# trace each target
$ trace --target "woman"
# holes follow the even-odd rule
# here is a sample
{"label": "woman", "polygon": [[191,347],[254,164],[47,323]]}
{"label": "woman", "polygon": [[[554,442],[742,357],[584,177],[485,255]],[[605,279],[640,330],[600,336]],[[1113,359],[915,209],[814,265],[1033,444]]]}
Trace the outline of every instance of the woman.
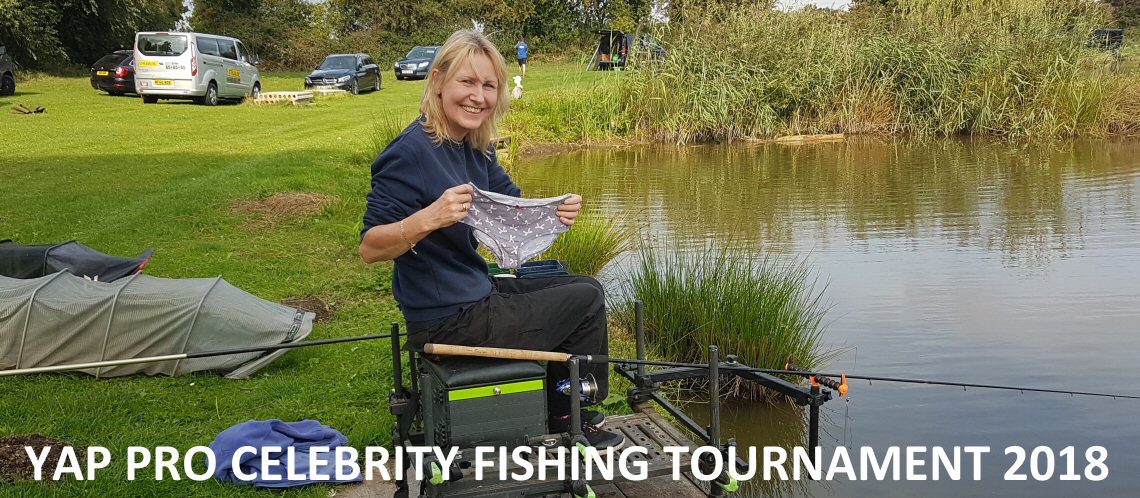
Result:
{"label": "woman", "polygon": [[[479,33],[463,30],[452,35],[440,51],[428,77],[420,109],[422,115],[393,140],[372,165],[372,192],[368,195],[360,253],[366,263],[394,260],[393,293],[407,322],[410,346],[420,348],[427,342],[554,351],[578,354],[608,354],[608,340],[603,291],[595,280],[585,276],[507,279],[489,279],[487,264],[476,251],[477,243],[470,227],[458,222],[467,216],[474,187],[516,197],[522,192],[498,163],[491,143],[498,121],[509,107],[506,62],[491,42]],[[583,411],[585,437],[597,448],[618,448],[624,443],[624,436],[596,429],[605,415]],[[569,427],[569,397],[550,389],[548,396],[552,432],[566,432]],[[581,197],[574,194],[557,206],[557,216],[564,225],[573,225],[581,207]],[[605,399],[609,387],[606,364],[587,367],[599,383],[598,401]],[[548,365],[548,387],[569,376],[564,365]]]}

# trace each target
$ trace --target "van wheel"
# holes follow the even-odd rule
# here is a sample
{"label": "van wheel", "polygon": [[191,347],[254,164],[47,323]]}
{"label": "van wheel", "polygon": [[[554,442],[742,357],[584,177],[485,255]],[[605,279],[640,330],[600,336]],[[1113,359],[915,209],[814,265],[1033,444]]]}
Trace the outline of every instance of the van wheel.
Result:
{"label": "van wheel", "polygon": [[0,83],[0,96],[7,96],[14,95],[16,87],[14,79],[12,75],[8,74],[4,74]]}
{"label": "van wheel", "polygon": [[350,86],[349,89],[350,93],[354,95],[358,95],[359,93],[359,87],[358,82],[355,78],[350,82]]}
{"label": "van wheel", "polygon": [[158,99],[157,97],[153,96],[142,96],[143,103],[146,104],[153,104],[157,103]]}
{"label": "van wheel", "polygon": [[256,101],[261,94],[261,88],[259,83],[255,83],[252,89],[250,96],[251,100]]}
{"label": "van wheel", "polygon": [[218,102],[218,94],[216,82],[211,81],[207,87],[206,94],[199,99],[198,103],[207,106],[215,106]]}

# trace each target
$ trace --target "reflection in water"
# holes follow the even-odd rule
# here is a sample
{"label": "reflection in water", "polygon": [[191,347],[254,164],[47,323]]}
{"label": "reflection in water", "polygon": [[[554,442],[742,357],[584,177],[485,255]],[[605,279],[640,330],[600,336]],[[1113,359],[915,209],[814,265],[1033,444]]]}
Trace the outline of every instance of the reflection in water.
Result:
{"label": "reflection in water", "polygon": [[[765,243],[771,250],[787,252],[814,248],[797,247],[808,231],[822,244],[849,237],[857,239],[913,237],[930,229],[956,244],[1001,251],[1008,265],[1039,266],[1080,246],[1089,209],[1105,202],[1132,204],[1136,144],[1089,143],[1030,147],[1002,144],[943,141],[927,143],[885,144],[868,141],[821,146],[791,146],[772,144],[753,146],[704,146],[681,148],[643,148],[571,153],[525,161],[513,174],[536,197],[574,190],[609,213],[626,212],[650,224],[648,228],[695,240],[733,238]],[[1081,183],[1081,196],[1065,195],[1065,182]]]}
{"label": "reflection in water", "polygon": [[[1087,142],[1031,145],[957,140],[900,143],[861,139],[843,144],[642,148],[572,153],[522,160],[512,173],[531,197],[579,191],[589,206],[611,216],[623,215],[655,240],[659,236],[701,247],[710,241],[804,257],[827,285],[823,300],[833,305],[826,321],[825,346],[843,351],[828,369],[875,375],[1139,394],[1127,379],[1140,377],[1139,351],[1140,241],[1140,142]],[[983,461],[983,480],[884,482],[870,481],[779,484],[761,493],[826,496],[1132,496],[1139,487],[1140,427],[1133,422],[1140,405],[1131,401],[1010,392],[852,382],[849,397],[825,404],[821,438],[826,450],[841,445],[853,448],[992,446],[992,453]],[[1096,444],[1108,448],[1110,477],[1102,481],[1006,481],[1001,477],[1013,462],[1002,451],[1009,446],[1063,448],[1074,445],[1077,456]],[[798,408],[760,408],[744,405],[726,411],[726,437],[736,437],[741,446],[804,444],[806,430]],[[637,254],[627,254],[602,273],[616,279]],[[691,413],[703,418],[704,407],[696,406]]]}

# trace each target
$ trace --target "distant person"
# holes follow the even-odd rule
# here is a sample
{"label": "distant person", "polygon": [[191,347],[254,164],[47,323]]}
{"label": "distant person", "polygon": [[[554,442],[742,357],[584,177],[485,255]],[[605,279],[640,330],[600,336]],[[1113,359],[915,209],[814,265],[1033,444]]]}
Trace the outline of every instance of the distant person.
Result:
{"label": "distant person", "polygon": [[515,46],[517,53],[517,59],[520,69],[521,75],[525,77],[526,71],[526,63],[527,65],[529,47],[522,36],[519,36],[518,42]]}

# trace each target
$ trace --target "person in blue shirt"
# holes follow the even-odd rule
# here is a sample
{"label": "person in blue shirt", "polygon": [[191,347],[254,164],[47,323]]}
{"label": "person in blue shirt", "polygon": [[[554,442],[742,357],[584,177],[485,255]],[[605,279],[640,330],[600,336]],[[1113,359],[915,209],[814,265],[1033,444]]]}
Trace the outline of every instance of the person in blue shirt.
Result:
{"label": "person in blue shirt", "polygon": [[[472,201],[473,187],[516,197],[522,192],[498,162],[491,141],[509,105],[506,61],[485,35],[462,29],[451,36],[440,51],[426,81],[420,108],[421,114],[390,143],[372,165],[372,189],[368,196],[359,251],[364,262],[393,261],[392,292],[407,323],[409,347],[420,349],[428,343],[554,351],[583,355],[608,355],[608,331],[603,288],[594,278],[580,275],[530,278],[490,278],[486,261],[477,252],[478,243],[471,227],[458,221],[466,217]],[[552,388],[569,374],[565,364],[548,364],[549,430],[560,433],[569,431],[570,398]],[[615,449],[624,444],[625,436],[596,428],[606,418],[600,412],[585,409],[582,414],[584,436],[598,449]],[[582,196],[572,194],[555,209],[562,224],[573,226],[581,208]],[[604,400],[608,391],[608,367],[604,364],[586,366],[585,371],[593,375],[599,388],[595,400]]]}
{"label": "person in blue shirt", "polygon": [[519,40],[515,47],[517,54],[517,59],[522,76],[525,76],[526,72],[526,63],[527,65],[529,47],[522,36],[519,36]]}

